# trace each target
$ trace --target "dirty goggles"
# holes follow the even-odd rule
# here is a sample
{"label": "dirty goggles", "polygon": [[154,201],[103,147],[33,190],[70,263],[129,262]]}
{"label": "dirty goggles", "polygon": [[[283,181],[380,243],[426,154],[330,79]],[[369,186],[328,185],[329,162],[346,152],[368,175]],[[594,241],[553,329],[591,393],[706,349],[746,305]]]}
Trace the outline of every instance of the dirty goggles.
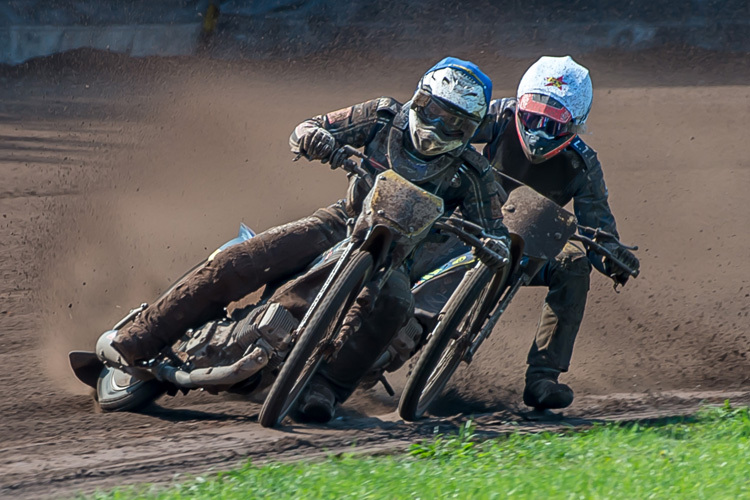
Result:
{"label": "dirty goggles", "polygon": [[429,92],[423,89],[419,89],[413,98],[411,107],[414,109],[418,117],[424,124],[437,128],[444,136],[449,137],[461,138],[466,140],[470,138],[475,134],[480,122],[478,118],[469,115],[458,108],[443,100],[434,96]]}
{"label": "dirty goggles", "polygon": [[559,138],[567,135],[571,133],[571,128],[572,120],[564,123],[547,116],[527,111],[518,111],[518,117],[520,122],[524,129],[530,133],[541,136],[547,139]]}

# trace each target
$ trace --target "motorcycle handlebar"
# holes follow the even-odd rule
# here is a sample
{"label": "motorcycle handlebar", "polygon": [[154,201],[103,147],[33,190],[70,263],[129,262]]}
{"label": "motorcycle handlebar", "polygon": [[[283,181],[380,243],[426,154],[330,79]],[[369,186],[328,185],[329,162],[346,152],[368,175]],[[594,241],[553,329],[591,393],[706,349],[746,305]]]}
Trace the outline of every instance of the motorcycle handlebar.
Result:
{"label": "motorcycle handlebar", "polygon": [[[617,258],[606,248],[591,238],[576,233],[575,235],[571,236],[570,240],[579,242],[583,244],[589,249],[609,259],[618,267],[626,271],[631,277],[636,278],[639,274],[639,269],[633,269]],[[638,246],[628,246],[620,242],[613,234],[598,230],[590,230],[598,236],[602,236],[606,239],[614,242],[629,250],[637,250]],[[587,230],[590,228],[585,228],[583,229]]]}
{"label": "motorcycle handlebar", "polygon": [[366,154],[347,144],[333,151],[328,159],[332,169],[341,168],[349,173],[358,175],[361,177],[369,177],[370,174],[363,168],[359,162],[351,159],[353,155],[367,162],[372,168],[378,172],[387,170],[387,168],[371,158]]}
{"label": "motorcycle handlebar", "polygon": [[637,245],[630,246],[623,243],[613,234],[598,228],[593,228],[585,226],[579,225],[578,224],[577,228],[581,231],[593,234],[593,240],[605,240],[610,241],[628,250],[635,251],[639,250]]}
{"label": "motorcycle handlebar", "polygon": [[472,234],[461,228],[457,227],[453,224],[450,222],[458,221],[465,222],[468,224],[473,224],[467,221],[463,221],[459,219],[451,219],[451,221],[439,221],[434,224],[433,228],[439,231],[450,233],[454,235],[460,240],[468,245],[476,248],[485,246],[478,236],[485,234],[479,225],[480,232],[476,234]]}
{"label": "motorcycle handlebar", "polygon": [[[457,217],[436,222],[433,227],[438,230],[448,232],[453,234],[466,244],[480,251],[500,259],[480,238],[488,237],[481,226],[472,222]],[[332,169],[341,168],[351,174],[358,175],[371,182],[372,178],[359,162],[351,159],[353,155],[365,161],[377,172],[386,171],[386,167],[350,145],[345,144],[332,152],[327,160],[330,164]]]}
{"label": "motorcycle handlebar", "polygon": [[[485,259],[498,262],[503,261],[508,262],[504,258],[499,255],[491,248],[479,237],[488,238],[482,227],[464,219],[450,218],[450,219],[439,221],[434,224],[433,228],[439,231],[450,233],[456,236],[462,242],[474,248],[476,256],[483,262],[488,262]],[[457,224],[463,226],[457,228]]]}

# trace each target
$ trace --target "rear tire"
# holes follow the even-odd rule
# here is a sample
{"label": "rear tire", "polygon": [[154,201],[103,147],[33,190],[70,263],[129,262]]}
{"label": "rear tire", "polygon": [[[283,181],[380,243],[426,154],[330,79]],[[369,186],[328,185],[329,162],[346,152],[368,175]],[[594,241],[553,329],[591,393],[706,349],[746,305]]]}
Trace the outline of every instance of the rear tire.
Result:
{"label": "rear tire", "polygon": [[284,364],[269,393],[260,412],[259,419],[260,424],[265,427],[274,427],[280,424],[294,406],[303,391],[318,368],[324,357],[321,342],[337,331],[344,317],[364,285],[369,279],[374,265],[372,254],[359,251],[354,253],[336,281],[331,286],[328,293],[321,301]]}
{"label": "rear tire", "polygon": [[443,316],[435,328],[416,365],[414,371],[409,378],[399,402],[399,414],[405,421],[414,421],[420,418],[443,390],[463,359],[466,352],[475,336],[480,330],[496,301],[500,287],[505,276],[501,277],[485,266],[482,265],[471,270],[464,278],[446,304]]}
{"label": "rear tire", "polygon": [[100,373],[96,388],[97,400],[100,407],[104,412],[127,411],[136,411],[148,405],[166,392],[164,384],[155,379],[147,380],[138,380],[119,370],[105,366]]}

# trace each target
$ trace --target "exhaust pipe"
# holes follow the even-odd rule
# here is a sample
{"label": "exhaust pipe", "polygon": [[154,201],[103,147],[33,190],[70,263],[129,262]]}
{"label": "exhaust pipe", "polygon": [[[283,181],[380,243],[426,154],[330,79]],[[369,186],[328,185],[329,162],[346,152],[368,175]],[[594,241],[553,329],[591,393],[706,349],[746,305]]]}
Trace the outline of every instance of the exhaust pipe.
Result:
{"label": "exhaust pipe", "polygon": [[242,381],[254,375],[268,364],[269,358],[265,350],[259,346],[232,365],[197,369],[188,372],[174,367],[165,362],[159,365],[156,369],[155,375],[158,379],[168,381],[182,388],[191,389],[211,387],[230,386]]}

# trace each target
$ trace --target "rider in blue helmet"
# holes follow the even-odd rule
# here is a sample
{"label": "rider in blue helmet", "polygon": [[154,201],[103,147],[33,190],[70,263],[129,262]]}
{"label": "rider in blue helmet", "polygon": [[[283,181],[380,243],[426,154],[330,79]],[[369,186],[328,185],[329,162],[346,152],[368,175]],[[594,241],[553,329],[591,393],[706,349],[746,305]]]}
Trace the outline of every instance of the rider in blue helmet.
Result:
{"label": "rider in blue helmet", "polygon": [[[460,208],[464,217],[483,226],[501,259],[486,264],[499,268],[508,254],[507,230],[502,223],[501,192],[488,161],[469,145],[486,114],[492,90],[491,81],[474,63],[450,57],[439,62],[423,75],[411,100],[403,104],[392,98],[381,97],[306,120],[296,127],[290,138],[291,151],[308,159],[335,163],[341,160],[334,153],[344,144],[363,149],[372,161],[391,169],[444,199],[446,210]],[[363,183],[354,181],[350,183],[347,200],[317,211],[312,216],[266,231],[251,239],[227,249],[195,270],[173,290],[150,306],[114,338],[113,345],[128,362],[152,358],[177,339],[187,330],[223,313],[224,307],[269,283],[289,279],[309,265],[315,257],[346,237],[346,220],[359,212],[367,189]],[[371,318],[344,346],[336,361],[325,367],[302,399],[301,415],[311,420],[324,422],[332,417],[335,404],[345,400],[403,326],[412,318],[414,305],[410,289],[410,279],[405,270],[393,274],[380,296]],[[274,299],[295,314],[310,296],[310,284],[301,279],[287,287]],[[405,341],[412,342],[422,331],[412,328]],[[363,166],[369,170],[373,166],[364,161]]]}

